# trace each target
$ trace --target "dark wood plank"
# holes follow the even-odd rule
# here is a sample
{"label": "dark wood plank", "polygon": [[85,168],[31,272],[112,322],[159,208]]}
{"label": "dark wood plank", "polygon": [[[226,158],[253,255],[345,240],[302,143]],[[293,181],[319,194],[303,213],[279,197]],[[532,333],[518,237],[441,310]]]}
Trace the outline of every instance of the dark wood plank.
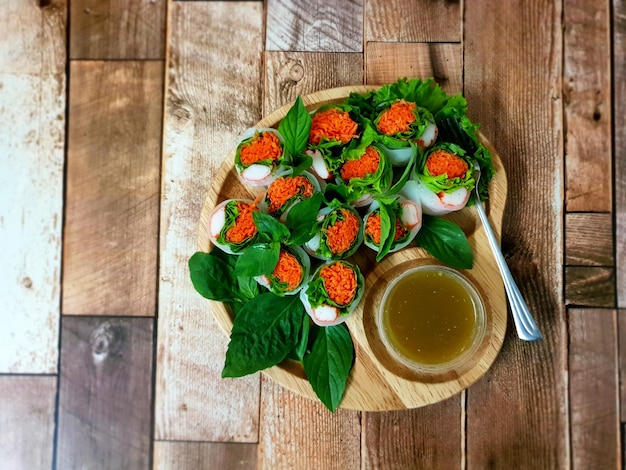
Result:
{"label": "dark wood plank", "polygon": [[61,343],[61,365],[56,466],[63,469],[84,468],[96,469],[123,468],[149,468],[152,413],[152,358],[153,318],[79,317],[65,317],[62,322]]}
{"label": "dark wood plank", "polygon": [[461,2],[450,0],[367,0],[365,8],[365,35],[366,41],[411,42],[461,42],[462,35]]}
{"label": "dark wood plank", "polygon": [[469,116],[481,124],[481,130],[494,144],[507,170],[508,196],[502,231],[502,246],[512,272],[544,336],[540,343],[527,343],[517,340],[511,320],[499,358],[490,370],[468,393],[467,468],[568,468],[569,454],[567,407],[563,405],[568,390],[563,371],[567,369],[565,317],[562,313],[562,264],[563,260],[562,219],[562,166],[561,49],[562,37],[560,4],[549,1],[526,3],[469,1],[465,2],[465,89]]}
{"label": "dark wood plank", "polygon": [[61,254],[63,207],[63,174],[65,127],[65,74],[66,0],[53,0],[44,8],[39,8],[36,1],[17,0],[2,4],[0,52],[0,119],[2,126],[0,133],[0,245],[5,252],[0,268],[0,373],[56,373],[58,358],[58,325],[61,279]]}
{"label": "dark wood plank", "polygon": [[209,470],[213,469],[226,470],[255,470],[257,466],[257,444],[201,442],[178,442],[156,441],[154,453],[154,470]]}
{"label": "dark wood plank", "polygon": [[626,63],[623,59],[626,55],[626,0],[613,0],[613,7],[613,83],[613,103],[614,107],[613,122],[614,141],[615,201],[616,275],[618,306],[626,309],[626,179],[622,176],[626,174]]}
{"label": "dark wood plank", "polygon": [[367,42],[366,47],[366,83],[371,84],[382,84],[394,82],[401,77],[414,78],[425,78],[432,77],[450,94],[462,93],[462,47],[460,43],[401,43]]}
{"label": "dark wood plank", "polygon": [[259,395],[260,385],[258,375],[235,380],[223,380],[221,376],[228,339],[213,319],[208,302],[194,291],[189,279],[187,260],[197,249],[197,234],[200,212],[213,176],[230,150],[237,145],[238,136],[261,118],[262,73],[263,3],[246,3],[246,15],[240,15],[241,5],[231,2],[176,2],[171,5],[170,40],[163,163],[163,196],[161,208],[161,227],[158,344],[156,391],[156,438],[166,440],[186,440],[256,442],[258,437]]}
{"label": "dark wood plank", "polygon": [[57,387],[57,378],[52,376],[0,376],[0,436],[0,453],[3,469],[47,469],[52,468],[53,453],[53,443],[55,420],[55,403]]}
{"label": "dark wood plank", "polygon": [[569,337],[569,376],[572,449],[572,460],[573,468],[587,469],[596,468],[619,468],[621,463],[620,421],[618,407],[619,399],[617,358],[618,354],[616,314],[615,310],[591,309],[568,309]]}
{"label": "dark wood plank", "polygon": [[601,267],[566,267],[565,272],[565,305],[597,307],[606,307],[611,308],[615,307],[615,274],[613,268]]}
{"label": "dark wood plank", "polygon": [[[618,309],[617,312],[618,338],[618,358],[619,376],[623,378],[626,374],[626,309]],[[620,387],[620,401],[619,399],[620,407],[620,420],[622,423],[626,423],[626,380],[621,379],[619,383]]]}
{"label": "dark wood plank", "polygon": [[70,59],[164,59],[165,31],[167,0],[152,0],[148,1],[136,0],[75,0],[70,3],[71,25],[70,36]]}
{"label": "dark wood plank", "polygon": [[565,262],[569,265],[602,266],[613,266],[613,219],[611,213],[567,213],[565,220]]}
{"label": "dark wood plank", "polygon": [[610,50],[610,2],[598,2],[591,0],[566,0],[563,5],[564,11],[564,70],[563,87],[566,147],[566,207],[568,211],[596,211],[611,212],[612,206],[611,109],[611,89],[610,78],[611,56],[606,52]]}
{"label": "dark wood plank", "polygon": [[114,62],[71,62],[66,217],[63,266],[64,270],[63,314],[132,315],[150,316],[155,314],[157,275],[158,215],[162,116],[163,63],[154,61],[118,61]]}
{"label": "dark wood plank", "polygon": [[345,52],[363,52],[363,0],[354,0],[338,2],[334,0],[316,0],[312,1],[296,0],[267,0],[266,41],[265,49],[269,51]]}

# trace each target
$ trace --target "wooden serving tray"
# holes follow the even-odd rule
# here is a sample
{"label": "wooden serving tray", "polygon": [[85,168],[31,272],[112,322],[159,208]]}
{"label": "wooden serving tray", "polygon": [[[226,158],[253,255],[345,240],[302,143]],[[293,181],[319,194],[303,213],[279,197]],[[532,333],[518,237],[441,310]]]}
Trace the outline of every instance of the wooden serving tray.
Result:
{"label": "wooden serving tray", "polygon": [[[507,319],[507,307],[504,286],[485,234],[474,208],[466,208],[447,217],[462,227],[467,235],[474,254],[474,269],[461,272],[473,282],[481,294],[486,307],[487,333],[471,364],[441,376],[420,376],[397,363],[387,352],[379,337],[375,320],[375,314],[386,286],[397,274],[411,267],[426,264],[441,264],[424,250],[416,247],[408,248],[387,256],[382,262],[376,264],[374,251],[363,246],[351,259],[359,265],[366,279],[365,294],[358,308],[346,322],[355,346],[356,358],[340,407],[347,409],[377,411],[415,408],[437,402],[458,393],[478,380],[494,362],[504,339]],[[233,149],[226,157],[213,181],[202,210],[199,227],[199,250],[207,253],[212,247],[207,230],[210,213],[222,200],[233,198],[253,198],[264,189],[246,187],[239,181],[233,163],[237,142],[233,142]],[[503,214],[507,193],[507,179],[501,160],[492,145],[479,133],[480,141],[491,151],[495,173],[490,185],[489,217],[496,236],[500,237]],[[262,372],[288,389],[315,400],[316,396],[307,380],[302,367],[298,362],[288,360]],[[378,89],[378,86],[351,86],[324,90],[302,97],[305,106],[311,111],[324,104],[341,102],[352,92],[362,93]],[[224,332],[229,336],[233,323],[232,313],[227,305],[220,302],[210,301],[211,310]],[[293,104],[289,103],[259,121],[254,127],[276,127]]]}

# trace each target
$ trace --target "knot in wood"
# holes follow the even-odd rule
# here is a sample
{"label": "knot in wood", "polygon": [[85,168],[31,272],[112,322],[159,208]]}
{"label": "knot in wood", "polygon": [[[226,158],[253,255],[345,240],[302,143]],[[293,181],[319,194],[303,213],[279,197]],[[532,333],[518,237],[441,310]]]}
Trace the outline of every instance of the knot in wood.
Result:
{"label": "knot in wood", "polygon": [[108,356],[115,355],[120,352],[124,339],[124,329],[119,323],[112,321],[106,321],[93,330],[90,339],[90,343],[94,359],[97,363],[103,360]]}
{"label": "knot in wood", "polygon": [[303,78],[304,74],[304,68],[301,63],[294,63],[296,64],[292,65],[289,71],[289,78],[294,81],[297,82],[301,80]]}

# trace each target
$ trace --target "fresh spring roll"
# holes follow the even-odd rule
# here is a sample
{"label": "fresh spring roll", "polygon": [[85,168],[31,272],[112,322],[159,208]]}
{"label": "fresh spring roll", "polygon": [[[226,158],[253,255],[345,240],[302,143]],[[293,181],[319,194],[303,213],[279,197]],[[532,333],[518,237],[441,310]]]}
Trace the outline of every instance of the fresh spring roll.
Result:
{"label": "fresh spring roll", "polygon": [[395,166],[407,165],[416,151],[414,144],[423,149],[433,145],[436,140],[438,133],[434,118],[427,109],[418,107],[416,103],[398,99],[387,105],[377,116],[374,120],[374,124],[378,132],[383,135],[382,142],[384,150],[391,163]]}
{"label": "fresh spring roll", "polygon": [[320,266],[312,276],[306,287],[300,291],[300,297],[306,311],[314,322],[320,326],[331,326],[344,322],[357,307],[363,295],[364,289],[364,279],[358,266],[345,261],[332,261]]}
{"label": "fresh spring roll", "polygon": [[285,222],[288,211],[297,203],[312,196],[315,192],[319,192],[321,189],[319,181],[311,174],[304,171],[301,175],[285,175],[279,177],[270,184],[259,206],[266,208],[267,213],[276,217],[279,217],[281,221]]}
{"label": "fresh spring roll", "polygon": [[258,232],[252,216],[253,211],[258,210],[253,201],[240,199],[229,199],[219,204],[212,212],[209,218],[209,237],[211,242],[216,246],[227,253],[232,254],[238,254],[256,241]]}
{"label": "fresh spring roll", "polygon": [[305,251],[315,258],[327,260],[331,260],[344,259],[354,254],[361,244],[363,239],[362,232],[362,219],[352,206],[345,204],[337,204],[332,207],[324,207],[318,212],[317,221],[317,232],[304,246]]}
{"label": "fresh spring roll", "polygon": [[238,174],[243,183],[254,186],[265,186],[269,184],[283,171],[282,164],[284,155],[283,148],[283,139],[279,132],[275,129],[269,128],[262,128],[258,129],[248,129],[242,136],[242,138],[236,150],[235,161],[235,166]]}
{"label": "fresh spring roll", "polygon": [[313,115],[306,153],[312,157],[312,169],[321,180],[330,180],[341,163],[340,156],[342,149],[353,139],[357,138],[359,130],[358,125],[349,113],[350,107],[343,105],[328,105],[319,108]]}
{"label": "fresh spring roll", "polygon": [[420,201],[424,213],[431,215],[442,215],[462,209],[467,203],[475,184],[471,164],[466,158],[466,152],[458,145],[444,142],[436,145],[424,153],[421,164],[416,167],[414,173],[414,183],[405,185],[403,192],[405,196],[411,199]]}
{"label": "fresh spring roll", "polygon": [[255,277],[255,280],[261,285],[265,287],[273,293],[280,296],[289,295],[294,295],[300,291],[308,278],[310,270],[310,261],[309,257],[303,249],[298,246],[290,246],[281,248],[277,265],[271,274]]}
{"label": "fresh spring roll", "polygon": [[[379,201],[374,201],[368,213],[364,219],[364,244],[378,253],[377,260],[382,259],[386,254],[395,252],[407,246],[414,240],[422,225],[422,212],[420,204],[398,195],[391,203],[383,203],[381,208]],[[392,239],[391,243],[381,246],[383,231]],[[381,211],[386,211],[388,223],[381,223]]]}

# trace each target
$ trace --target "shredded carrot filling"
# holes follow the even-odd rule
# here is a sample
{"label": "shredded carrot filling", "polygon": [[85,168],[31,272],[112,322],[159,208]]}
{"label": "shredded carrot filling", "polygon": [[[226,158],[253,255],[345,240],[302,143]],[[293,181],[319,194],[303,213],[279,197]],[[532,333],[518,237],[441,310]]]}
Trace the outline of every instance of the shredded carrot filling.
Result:
{"label": "shredded carrot filling", "polygon": [[313,195],[314,188],[311,182],[306,177],[299,175],[301,176],[289,177],[281,177],[276,180],[269,186],[266,197],[269,202],[269,211],[272,215],[288,201],[293,197],[299,195],[303,198],[307,198]]}
{"label": "shredded carrot filling", "polygon": [[349,113],[335,108],[328,108],[330,109],[315,114],[312,118],[312,122],[309,137],[309,143],[316,145],[320,143],[321,139],[325,137],[330,140],[334,140],[346,143],[357,136],[358,127],[355,121],[350,117]]}
{"label": "shredded carrot filling", "polygon": [[248,203],[237,201],[237,208],[239,213],[235,220],[234,225],[228,229],[225,235],[225,239],[230,243],[239,244],[252,237],[256,234],[257,230],[253,220],[252,213],[253,210],[258,210],[253,203]]}
{"label": "shredded carrot filling", "polygon": [[280,142],[277,136],[271,132],[263,132],[253,137],[249,143],[241,147],[240,152],[240,157],[241,163],[245,166],[249,166],[257,162],[267,160],[277,160],[282,155],[282,150]]}
{"label": "shredded carrot filling", "polygon": [[359,231],[359,223],[357,217],[351,212],[346,209],[339,209],[344,218],[343,220],[338,220],[331,226],[326,229],[326,239],[328,247],[333,254],[340,254],[349,250],[352,246],[356,238]]}
{"label": "shredded carrot filling", "polygon": [[378,151],[374,147],[368,146],[366,149],[364,154],[358,159],[346,161],[341,168],[340,173],[341,177],[344,181],[348,181],[353,178],[362,178],[368,175],[374,174],[378,169],[380,158]]}
{"label": "shredded carrot filling", "polygon": [[393,135],[410,130],[410,124],[415,122],[416,118],[412,111],[417,107],[416,103],[399,100],[394,103],[386,110],[381,115],[378,124],[377,124],[379,131],[387,135]]}
{"label": "shredded carrot filling", "polygon": [[279,282],[287,284],[287,290],[292,291],[298,287],[302,281],[303,271],[302,267],[295,256],[281,249],[278,262],[272,274]]}
{"label": "shredded carrot filling", "polygon": [[332,264],[322,267],[319,275],[323,280],[325,289],[328,294],[328,298],[340,306],[345,306],[351,303],[356,296],[357,288],[357,278],[355,272],[341,262],[337,262]]}
{"label": "shredded carrot filling", "polygon": [[464,177],[469,168],[468,163],[456,155],[441,149],[438,149],[427,158],[426,166],[430,175],[435,176],[446,174],[448,178]]}
{"label": "shredded carrot filling", "polygon": [[[369,235],[372,239],[376,245],[380,245],[381,235],[381,223],[379,214],[374,214],[369,216],[366,223],[365,234]],[[394,239],[394,241],[397,241],[405,236],[408,230],[402,225],[400,218],[396,218],[396,229]]]}

